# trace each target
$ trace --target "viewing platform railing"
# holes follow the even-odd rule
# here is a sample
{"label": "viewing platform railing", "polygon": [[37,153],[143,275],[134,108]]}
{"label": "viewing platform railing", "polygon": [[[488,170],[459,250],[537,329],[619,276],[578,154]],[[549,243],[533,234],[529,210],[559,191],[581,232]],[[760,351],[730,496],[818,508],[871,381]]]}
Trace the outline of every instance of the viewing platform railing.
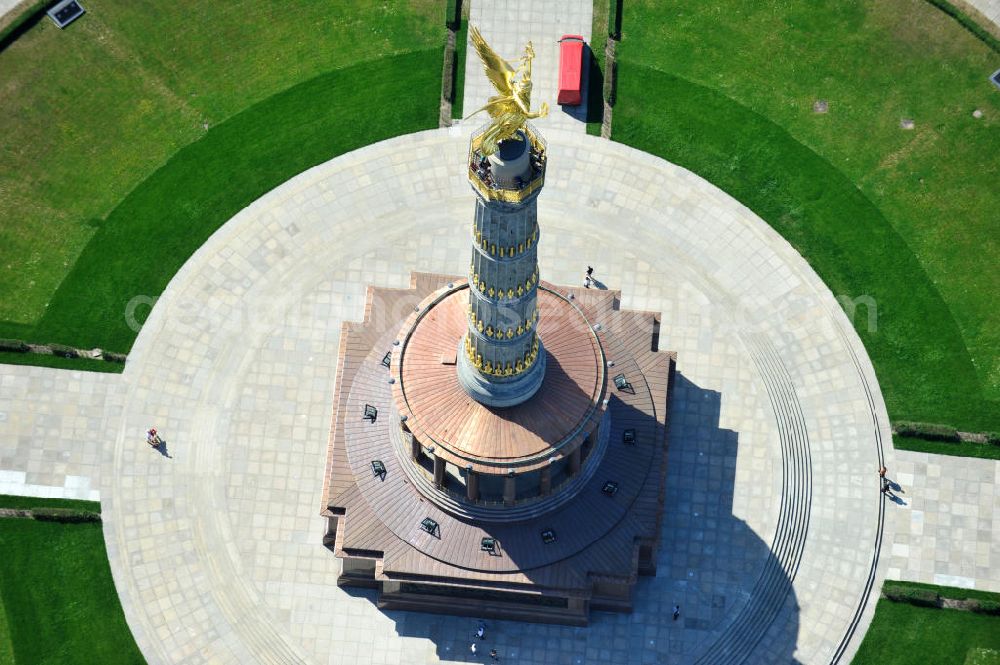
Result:
{"label": "viewing platform railing", "polygon": [[544,184],[547,150],[547,143],[529,122],[522,128],[530,142],[530,156],[531,170],[527,178],[520,180],[512,188],[494,181],[491,174],[490,163],[481,150],[483,136],[490,125],[485,125],[477,130],[470,139],[468,170],[469,182],[486,200],[520,204],[541,188]]}

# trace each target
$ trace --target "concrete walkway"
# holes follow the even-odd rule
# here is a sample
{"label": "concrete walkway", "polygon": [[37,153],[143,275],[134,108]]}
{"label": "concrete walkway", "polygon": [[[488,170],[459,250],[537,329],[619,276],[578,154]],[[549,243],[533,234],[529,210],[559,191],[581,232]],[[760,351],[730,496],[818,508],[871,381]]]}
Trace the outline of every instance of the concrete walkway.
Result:
{"label": "concrete walkway", "polygon": [[900,450],[895,453],[896,465],[888,474],[901,488],[891,506],[895,531],[887,572],[889,578],[1000,592],[1000,495],[996,492],[1000,484],[1000,463],[990,460],[927,454]]}
{"label": "concrete walkway", "polygon": [[120,410],[119,388],[124,387],[120,375],[54,370],[46,368],[0,365],[0,494],[69,499],[101,500],[100,489],[102,455],[109,451],[110,435],[105,425],[106,415]]}
{"label": "concrete walkway", "polygon": [[[550,105],[550,117],[539,121],[545,128],[585,132],[585,105],[564,108],[557,105],[559,54],[558,40],[565,34],[580,34],[590,43],[594,3],[589,0],[547,0],[543,2],[524,0],[476,0],[471,4],[469,24],[479,27],[484,37],[499,55],[512,62],[522,56],[525,43],[532,40],[536,55],[533,65],[532,109],[537,109],[544,101]],[[496,93],[489,82],[482,74],[482,64],[470,42],[466,59],[465,86],[463,107],[467,115],[480,108],[488,98]],[[488,114],[482,113],[466,120],[466,124],[477,126],[488,123]]]}
{"label": "concrete walkway", "polygon": [[[404,663],[469,662],[472,619],[377,611],[370,596],[336,588],[339,561],[320,545],[324,524],[318,515],[340,323],[362,318],[365,285],[403,286],[411,270],[461,273],[467,264],[472,194],[462,175],[469,127],[424,132],[376,144],[316,167],[267,194],[228,222],[183,266],[154,308],[120,377],[0,365],[0,468],[38,486],[66,487],[68,477],[84,477],[100,492],[109,560],[129,625],[149,663]],[[510,663],[567,663],[849,662],[867,627],[883,576],[910,557],[922,557],[915,578],[933,580],[936,574],[966,576],[976,588],[995,588],[996,505],[931,504],[947,492],[946,478],[970,480],[954,461],[893,453],[875,375],[854,332],[830,292],[795,251],[749,210],[687,171],[621,145],[540,125],[551,148],[548,181],[539,201],[541,266],[545,280],[576,284],[589,263],[600,283],[623,290],[623,307],[662,311],[661,348],[679,351],[678,376],[670,417],[669,492],[657,577],[640,581],[632,615],[598,614],[588,629],[495,622],[487,640]],[[918,511],[941,527],[938,543],[946,540],[945,514],[978,557],[973,568],[912,543]],[[875,470],[882,459],[906,490],[907,507],[883,500]],[[996,464],[976,462],[978,488],[963,481],[962,492],[994,497]],[[144,445],[143,431],[155,423],[167,441],[167,458]],[[975,527],[954,520],[980,510]],[[675,602],[683,608],[680,621],[669,619]]]}

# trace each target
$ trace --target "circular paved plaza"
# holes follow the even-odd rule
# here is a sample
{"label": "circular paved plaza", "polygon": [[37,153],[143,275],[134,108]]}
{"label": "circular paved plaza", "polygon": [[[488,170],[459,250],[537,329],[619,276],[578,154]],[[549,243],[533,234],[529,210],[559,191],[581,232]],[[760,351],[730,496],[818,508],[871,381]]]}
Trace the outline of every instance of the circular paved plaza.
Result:
{"label": "circular paved plaza", "polygon": [[[800,256],[759,218],[722,192],[683,169],[616,143],[539,126],[550,144],[547,183],[539,201],[541,277],[555,284],[580,284],[588,263],[602,287],[621,291],[622,308],[662,312],[659,348],[678,352],[676,385],[670,409],[667,496],[657,576],[639,581],[632,615],[597,613],[588,628],[494,622],[477,657],[468,652],[474,619],[377,610],[372,595],[335,586],[340,563],[322,544],[321,495],[341,324],[363,319],[366,286],[406,287],[411,270],[463,275],[469,260],[473,196],[465,177],[468,128],[433,130],[379,143],[320,165],[267,194],[231,220],[188,261],[156,304],[129,357],[121,389],[121,406],[104,415],[118,439],[102,466],[104,525],[110,562],[129,624],[149,663],[406,663],[482,661],[492,647],[509,663],[849,662],[869,623],[881,580],[882,505],[876,468],[891,448],[885,410],[865,351],[834,297]],[[153,422],[165,436],[169,459],[142,445],[142,433]]]}

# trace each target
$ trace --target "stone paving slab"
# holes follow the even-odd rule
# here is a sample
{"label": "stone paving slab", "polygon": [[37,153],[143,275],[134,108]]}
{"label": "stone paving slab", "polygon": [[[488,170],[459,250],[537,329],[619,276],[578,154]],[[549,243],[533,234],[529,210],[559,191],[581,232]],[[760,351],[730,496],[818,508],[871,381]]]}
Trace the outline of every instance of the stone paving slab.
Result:
{"label": "stone paving slab", "polygon": [[[473,0],[470,9],[470,25],[478,26],[486,40],[500,56],[511,62],[521,57],[526,43],[531,40],[537,56],[533,62],[532,109],[537,109],[543,101],[550,105],[550,116],[541,121],[546,128],[585,132],[585,104],[575,107],[560,107],[556,102],[558,87],[559,49],[558,40],[565,34],[580,34],[590,43],[593,15],[593,3],[588,0],[546,0],[542,2],[525,0]],[[482,107],[488,98],[497,93],[482,72],[482,64],[470,42],[467,50],[463,107],[467,115]],[[482,113],[467,120],[466,124],[477,127],[488,122],[488,114]]]}

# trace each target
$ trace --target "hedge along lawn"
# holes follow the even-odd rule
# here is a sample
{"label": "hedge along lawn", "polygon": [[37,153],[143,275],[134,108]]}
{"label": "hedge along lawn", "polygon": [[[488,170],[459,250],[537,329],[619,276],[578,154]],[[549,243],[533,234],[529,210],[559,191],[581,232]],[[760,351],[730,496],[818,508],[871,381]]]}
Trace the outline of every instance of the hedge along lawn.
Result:
{"label": "hedge along lawn", "polygon": [[66,358],[60,356],[30,353],[0,352],[0,364],[22,365],[48,367],[62,369],[89,371],[104,373],[121,373],[124,369],[124,363],[110,362],[98,359],[76,358]]}
{"label": "hedge along lawn", "polygon": [[[383,58],[441,48],[445,37],[440,4],[433,0],[357,0],[335,6],[310,0],[205,2],[139,3],[126,0],[90,0],[86,15],[62,31],[45,18],[0,53],[0,231],[0,323],[0,337],[25,337],[34,342],[68,342],[72,340],[40,339],[33,335],[54,294],[99,228],[111,223],[108,216],[124,198],[186,145],[209,135],[220,124],[244,110],[294,86],[362,62],[371,63],[373,78],[385,80],[388,63],[376,64]],[[325,119],[313,128],[326,131],[335,112],[345,121],[335,129],[356,137],[359,129],[349,126],[368,118],[372,105],[404,106],[424,103],[424,72],[400,68],[392,97],[366,97],[361,72],[326,82],[346,86],[339,97],[329,93],[295,118],[275,120],[275,131],[288,131],[291,122]],[[391,127],[373,126],[387,114],[372,118],[372,134],[379,137],[424,128],[426,123],[408,123],[407,112],[400,112]],[[308,137],[329,147],[330,136]],[[293,145],[289,151],[313,150],[313,146]],[[228,172],[216,176],[215,185],[224,183]],[[440,80],[440,57],[432,72]],[[251,149],[259,137],[246,136]],[[404,59],[396,65],[417,65]]]}
{"label": "hedge along lawn", "polygon": [[[930,663],[937,665],[985,665],[996,662],[997,653],[992,653],[992,658],[976,659],[982,650],[1000,651],[1000,616],[984,615],[961,610],[930,608],[880,598],[872,622],[853,661],[855,665],[922,665]],[[934,589],[947,598],[974,598],[997,599],[998,594],[963,594],[963,590],[887,581],[886,585]]]}
{"label": "hedge along lawn", "polygon": [[[17,663],[99,663],[112,665],[144,662],[128,628],[111,576],[100,523],[65,524],[24,519],[0,519],[0,549],[4,554],[3,572],[0,582],[0,662]],[[93,502],[60,502],[61,507],[93,509]],[[30,507],[9,504],[8,497],[0,497],[0,503],[7,507]],[[29,499],[33,506],[43,503],[52,507],[52,501]]]}
{"label": "hedge along lawn", "polygon": [[[860,307],[854,323],[874,363],[891,418],[945,423],[973,431],[1000,427],[1000,310],[991,302],[1000,284],[1000,263],[994,261],[1000,242],[1000,191],[995,187],[996,155],[1000,153],[1000,96],[987,80],[1000,58],[957,23],[922,1],[847,2],[684,3],[644,1],[626,6],[618,54],[619,82],[612,137],[687,167],[734,196],[764,218],[802,253],[836,295],[875,298],[878,314],[877,331],[868,331],[865,307]],[[829,100],[828,114],[812,113],[814,99]],[[914,131],[899,128],[903,117],[915,119]],[[977,107],[985,117],[971,117]]]}
{"label": "hedge along lawn", "polygon": [[913,582],[893,580],[885,580],[883,587],[884,591],[897,590],[924,590],[933,592],[945,599],[960,600],[985,600],[1000,603],[1000,593],[971,589],[944,586]]}
{"label": "hedge along lawn", "polygon": [[895,448],[921,452],[1000,460],[1000,446],[984,443],[943,441],[893,435],[893,444]]}
{"label": "hedge along lawn", "polygon": [[603,122],[604,86],[604,78],[607,74],[606,59],[606,48],[609,32],[609,18],[610,2],[615,2],[619,0],[595,0],[593,6],[592,25],[590,47],[592,60],[590,64],[587,97],[586,101],[588,105],[587,118],[587,131],[589,135],[600,136]]}
{"label": "hedge along lawn", "polygon": [[455,68],[453,81],[452,98],[452,119],[462,119],[464,112],[464,94],[465,72],[468,43],[468,20],[469,2],[464,2],[462,9],[463,15],[456,33],[456,42],[454,56],[454,64]]}
{"label": "hedge along lawn", "polygon": [[100,503],[95,501],[55,498],[41,498],[13,495],[0,494],[0,508],[8,509],[61,508],[101,513]]}

